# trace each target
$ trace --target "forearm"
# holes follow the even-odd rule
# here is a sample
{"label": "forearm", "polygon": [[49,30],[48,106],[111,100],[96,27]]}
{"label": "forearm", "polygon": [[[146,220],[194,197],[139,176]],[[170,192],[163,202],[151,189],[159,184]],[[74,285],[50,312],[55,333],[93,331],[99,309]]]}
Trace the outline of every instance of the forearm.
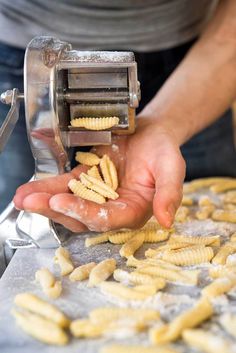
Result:
{"label": "forearm", "polygon": [[215,15],[198,41],[192,48],[179,66],[170,77],[150,103],[148,104],[143,113],[153,117],[153,120],[168,129],[172,130],[179,144],[181,145],[195,134],[217,119],[231,104],[236,97],[236,4],[235,0],[225,0],[220,3]]}

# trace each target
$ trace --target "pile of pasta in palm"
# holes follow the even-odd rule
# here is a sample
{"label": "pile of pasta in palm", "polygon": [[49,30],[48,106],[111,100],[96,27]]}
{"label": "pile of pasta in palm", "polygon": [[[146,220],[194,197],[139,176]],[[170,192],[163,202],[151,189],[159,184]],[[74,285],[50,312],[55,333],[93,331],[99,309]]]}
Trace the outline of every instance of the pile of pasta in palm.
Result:
{"label": "pile of pasta in palm", "polygon": [[106,202],[106,199],[116,200],[119,196],[116,191],[118,187],[118,179],[116,167],[107,154],[100,158],[95,154],[90,152],[76,152],[76,161],[83,165],[91,167],[86,173],[81,173],[79,177],[80,180],[72,179],[69,181],[68,186],[69,188],[75,195],[87,200],[92,201],[98,204],[102,204]]}
{"label": "pile of pasta in palm", "polygon": [[[88,290],[96,290],[107,299],[107,305],[90,310],[87,316],[71,321],[66,317],[66,324],[52,324],[53,339],[48,337],[48,333],[42,327],[43,322],[30,317],[28,315],[39,315],[40,320],[53,321],[51,316],[53,312],[47,308],[48,303],[43,307],[41,298],[31,298],[32,294],[27,293],[19,294],[28,296],[27,304],[22,305],[22,301],[16,296],[15,304],[30,312],[24,313],[14,312],[17,321],[24,331],[36,338],[50,344],[67,344],[69,337],[66,329],[76,338],[81,339],[113,338],[115,343],[101,348],[100,353],[174,353],[190,352],[188,347],[196,348],[197,352],[216,353],[236,353],[236,311],[216,311],[214,301],[223,295],[227,296],[236,285],[236,259],[231,257],[236,253],[236,189],[236,180],[229,178],[210,178],[198,180],[185,184],[182,204],[177,213],[173,227],[165,230],[152,217],[144,227],[138,230],[121,229],[90,236],[85,239],[85,248],[96,247],[105,247],[109,243],[119,248],[119,261],[112,257],[104,257],[101,262],[94,261],[74,266],[67,249],[60,247],[56,252],[54,261],[60,266],[62,276],[68,276],[71,282],[84,282]],[[168,319],[155,308],[151,308],[152,299],[163,293],[168,293],[169,286],[191,287],[198,290],[193,304]],[[45,268],[36,272],[36,278],[39,282],[44,293],[51,298],[57,298],[62,292],[61,281],[56,280]],[[149,346],[116,343],[116,337],[124,332],[139,336],[141,332],[148,334]],[[212,232],[204,234],[204,222],[214,223],[214,229],[220,229],[221,222],[226,222],[227,237]],[[191,234],[179,231],[187,223],[191,225],[201,224],[202,234]],[[203,269],[208,271],[203,285],[200,279]],[[210,325],[219,327],[220,334],[216,335]],[[48,318],[43,317],[48,309]],[[122,307],[115,304],[122,302]],[[206,329],[204,322],[209,324]],[[179,344],[184,347],[179,350]]]}

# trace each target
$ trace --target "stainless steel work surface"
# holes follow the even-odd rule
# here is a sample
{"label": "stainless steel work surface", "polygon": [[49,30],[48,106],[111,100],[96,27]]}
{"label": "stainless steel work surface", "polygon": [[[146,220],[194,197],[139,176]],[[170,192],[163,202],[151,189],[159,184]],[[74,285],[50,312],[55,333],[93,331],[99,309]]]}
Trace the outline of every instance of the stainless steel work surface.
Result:
{"label": "stainless steel work surface", "polygon": [[[116,340],[123,343],[138,343],[148,344],[148,335],[144,333],[124,338],[106,338],[93,340],[83,339],[71,339],[68,345],[63,347],[48,346],[37,341],[24,333],[16,324],[10,313],[13,303],[14,296],[18,293],[28,291],[37,294],[42,298],[47,299],[34,279],[35,271],[43,267],[48,267],[59,278],[59,267],[53,263],[54,249],[44,249],[32,248],[17,250],[11,262],[0,281],[0,352],[7,353],[42,353],[62,352],[69,353],[79,352],[88,353],[98,353],[100,347]],[[70,283],[68,277],[62,278],[63,294],[59,299],[52,301],[72,319],[86,317],[89,311],[95,307],[112,305],[155,308],[161,312],[162,318],[169,320],[185,308],[191,307],[199,295],[200,289],[193,286],[185,286],[168,284],[165,292],[158,293],[142,302],[132,302],[128,303],[108,296],[100,292],[100,288],[87,288],[87,281]],[[120,268],[124,266],[124,262],[120,257],[118,252],[121,247],[107,243],[88,248],[84,247],[85,234],[79,236],[72,236],[66,244],[72,256],[73,262],[77,265],[93,261],[99,261],[108,257],[115,257]],[[235,230],[235,225],[228,225],[224,224],[220,225],[209,220],[200,222],[194,221],[187,224],[178,226],[179,233],[185,229],[188,234],[199,234],[200,228],[205,235],[218,233],[224,237]],[[236,313],[236,307],[233,295],[219,297],[214,304],[216,312],[232,311]],[[213,320],[213,324],[204,324],[222,335],[222,330],[217,323],[217,320]],[[206,275],[207,264],[202,268],[201,285],[210,280]],[[181,353],[192,352],[189,348],[184,348],[181,343],[173,346],[178,347]],[[142,256],[144,250],[155,245],[145,244],[141,250],[137,252],[137,257]]]}

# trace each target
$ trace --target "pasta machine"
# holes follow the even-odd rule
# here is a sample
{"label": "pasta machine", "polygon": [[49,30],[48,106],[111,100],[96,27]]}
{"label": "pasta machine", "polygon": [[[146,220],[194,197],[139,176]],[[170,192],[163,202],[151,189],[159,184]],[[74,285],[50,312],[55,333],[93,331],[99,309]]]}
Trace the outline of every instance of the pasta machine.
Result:
{"label": "pasta machine", "polygon": [[[0,130],[0,151],[2,151],[17,121],[19,114],[19,101],[24,98],[26,125],[28,137],[35,163],[35,174],[32,179],[40,179],[70,171],[71,147],[82,146],[91,146],[111,143],[113,134],[132,134],[135,129],[135,110],[138,106],[140,98],[140,89],[137,77],[137,66],[133,52],[79,51],[73,50],[70,44],[51,37],[36,37],[29,44],[26,49],[24,67],[24,94],[20,93],[16,88],[1,95],[1,101],[12,106]],[[54,224],[42,216],[20,212],[16,222],[17,231],[24,239],[28,235],[34,244],[46,247],[55,246],[53,238],[60,243]],[[96,131],[71,126],[70,121],[75,118],[82,117],[92,118],[109,117],[119,117],[118,124],[108,129]],[[33,225],[33,230],[29,230],[29,224]],[[50,237],[48,233],[52,233],[54,237]]]}

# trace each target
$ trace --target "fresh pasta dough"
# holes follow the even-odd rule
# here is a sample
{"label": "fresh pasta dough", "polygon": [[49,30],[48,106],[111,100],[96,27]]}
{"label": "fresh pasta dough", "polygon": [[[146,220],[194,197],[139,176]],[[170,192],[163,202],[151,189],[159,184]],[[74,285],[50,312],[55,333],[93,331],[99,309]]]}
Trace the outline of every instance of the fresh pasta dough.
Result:
{"label": "fresh pasta dough", "polygon": [[44,293],[49,297],[54,299],[59,297],[62,291],[62,288],[61,281],[56,281],[55,277],[52,274],[47,268],[42,268],[35,273],[35,278],[40,284],[42,288]]}
{"label": "fresh pasta dough", "polygon": [[61,271],[61,275],[63,276],[67,275],[73,271],[74,267],[74,266],[70,258],[70,255],[68,250],[62,247],[59,247],[56,251],[55,253],[54,262],[59,264]]}
{"label": "fresh pasta dough", "polygon": [[72,282],[77,281],[82,281],[89,278],[90,273],[92,270],[96,265],[96,263],[95,262],[92,262],[85,264],[78,267],[74,269],[72,273],[69,276],[69,278]]}
{"label": "fresh pasta dough", "polygon": [[139,231],[141,232],[138,232],[121,247],[120,252],[119,252],[121,257],[125,257],[127,258],[135,253],[135,251],[139,249],[142,245],[144,241],[145,237],[145,233],[143,231]]}
{"label": "fresh pasta dough", "polygon": [[88,285],[89,287],[96,286],[100,283],[104,281],[110,277],[113,273],[116,267],[116,263],[115,259],[111,258],[112,259],[107,259],[102,261],[95,266],[91,271],[89,275],[89,280]]}

